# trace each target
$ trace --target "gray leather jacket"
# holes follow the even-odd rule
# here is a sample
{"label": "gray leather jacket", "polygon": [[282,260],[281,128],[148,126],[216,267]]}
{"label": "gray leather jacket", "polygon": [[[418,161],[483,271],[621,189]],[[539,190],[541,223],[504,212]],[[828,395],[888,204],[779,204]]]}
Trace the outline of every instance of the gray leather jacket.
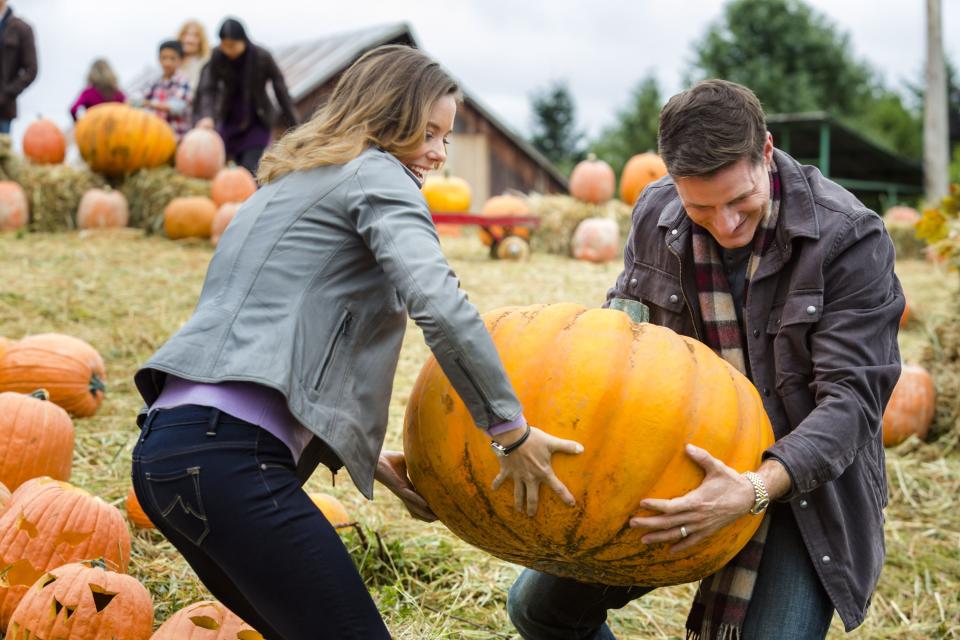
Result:
{"label": "gray leather jacket", "polygon": [[167,373],[200,382],[247,381],[269,386],[285,395],[291,413],[315,435],[299,461],[298,476],[304,481],[321,461],[335,470],[343,463],[363,495],[372,497],[374,471],[385,434],[393,380],[409,312],[477,424],[481,428],[519,417],[521,408],[487,330],[442,253],[435,228],[414,175],[391,154],[372,147],[349,163],[291,173],[259,190],[242,207],[223,236],[209,266],[197,308],[190,320],[134,375],[137,387],[148,406],[159,396]]}

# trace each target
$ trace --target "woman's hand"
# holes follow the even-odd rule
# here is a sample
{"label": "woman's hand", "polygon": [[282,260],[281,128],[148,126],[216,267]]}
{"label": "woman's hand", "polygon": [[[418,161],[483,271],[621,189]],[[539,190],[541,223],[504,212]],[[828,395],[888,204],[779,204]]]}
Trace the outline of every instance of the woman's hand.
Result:
{"label": "woman's hand", "polygon": [[[495,491],[510,477],[514,482],[514,500],[516,510],[520,512],[526,511],[528,516],[535,516],[538,507],[540,482],[545,482],[557,493],[566,505],[572,506],[576,503],[574,497],[554,473],[551,464],[553,453],[580,454],[583,450],[582,445],[572,440],[562,440],[531,426],[531,432],[526,441],[507,456],[500,458],[500,472],[494,480],[492,487]],[[520,437],[521,433],[506,432],[503,436],[516,436],[502,440],[499,436],[497,440],[506,445]]]}
{"label": "woman's hand", "polygon": [[206,117],[199,120],[196,124],[196,128],[210,129],[214,129],[215,125],[213,119],[209,117]]}
{"label": "woman's hand", "polygon": [[659,515],[630,518],[630,527],[651,529],[641,540],[646,544],[669,542],[679,542],[671,548],[671,552],[678,552],[691,547],[730,523],[749,513],[755,502],[755,491],[749,480],[701,448],[688,444],[686,448],[686,454],[705,471],[705,477],[697,488],[683,496],[671,500],[657,499],[646,499],[639,504],[642,508],[658,512]]}
{"label": "woman's hand", "polygon": [[404,453],[399,451],[383,451],[380,455],[375,473],[375,479],[384,485],[400,499],[414,518],[427,522],[437,521],[437,516],[432,512],[423,497],[419,495],[408,476]]}

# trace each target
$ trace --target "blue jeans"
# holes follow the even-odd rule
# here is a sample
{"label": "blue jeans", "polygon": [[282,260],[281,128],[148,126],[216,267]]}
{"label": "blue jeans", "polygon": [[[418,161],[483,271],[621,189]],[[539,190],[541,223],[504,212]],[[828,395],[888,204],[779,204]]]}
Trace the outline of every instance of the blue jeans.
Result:
{"label": "blue jeans", "polygon": [[204,584],[216,598],[269,640],[315,640],[319,638],[365,640],[389,639],[389,634],[339,535],[306,494],[294,474],[294,462],[288,447],[266,430],[208,407],[186,406],[153,412],[145,423],[133,454],[132,476],[136,496],[148,517],[189,563]]}
{"label": "blue jeans", "polygon": [[[834,612],[833,605],[821,584],[804,545],[789,506],[775,503],[770,510],[772,519],[756,583],[743,628],[742,640],[808,640],[825,638]],[[508,599],[508,612],[514,625],[525,640],[616,640],[605,621],[608,609],[618,609],[653,589],[643,587],[620,587],[581,583],[571,579],[555,577],[526,568],[512,586]]]}
{"label": "blue jeans", "polygon": [[12,122],[12,120],[8,120],[0,119],[0,133],[5,134],[10,134]]}

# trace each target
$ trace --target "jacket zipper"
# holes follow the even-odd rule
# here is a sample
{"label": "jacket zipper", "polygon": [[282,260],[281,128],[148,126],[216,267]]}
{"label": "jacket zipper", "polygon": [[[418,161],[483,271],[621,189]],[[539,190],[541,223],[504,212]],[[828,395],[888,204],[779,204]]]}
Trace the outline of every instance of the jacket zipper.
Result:
{"label": "jacket zipper", "polygon": [[462,372],[473,387],[477,394],[480,398],[486,412],[488,421],[488,426],[492,427],[496,422],[491,406],[482,390],[473,377],[464,365],[461,359],[457,358],[455,361]]}
{"label": "jacket zipper", "polygon": [[345,311],[331,345],[322,363],[314,388],[315,390],[319,389],[335,354],[341,339],[348,334],[350,324],[352,320],[352,315],[349,310]]}
{"label": "jacket zipper", "polygon": [[682,260],[680,256],[668,242],[667,244],[668,250],[676,257],[678,261],[681,295],[683,299],[685,307],[688,312],[696,339],[701,340],[697,327],[697,325],[690,305],[688,299],[685,294],[683,275]]}

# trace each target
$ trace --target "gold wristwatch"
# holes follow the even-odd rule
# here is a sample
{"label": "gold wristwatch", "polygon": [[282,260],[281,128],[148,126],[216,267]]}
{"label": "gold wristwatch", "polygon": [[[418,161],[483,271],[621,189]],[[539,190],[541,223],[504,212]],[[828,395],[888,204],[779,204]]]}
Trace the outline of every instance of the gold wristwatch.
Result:
{"label": "gold wristwatch", "polygon": [[750,510],[751,515],[758,515],[764,512],[768,507],[770,502],[768,493],[763,479],[756,473],[752,471],[748,471],[741,474],[748,479],[753,486],[755,494],[755,501],[753,506]]}

